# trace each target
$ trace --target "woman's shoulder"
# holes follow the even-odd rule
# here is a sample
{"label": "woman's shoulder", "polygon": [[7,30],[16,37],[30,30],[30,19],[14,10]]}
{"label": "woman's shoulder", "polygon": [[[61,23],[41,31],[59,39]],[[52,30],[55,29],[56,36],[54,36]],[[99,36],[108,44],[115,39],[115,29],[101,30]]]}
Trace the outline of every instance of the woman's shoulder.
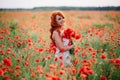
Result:
{"label": "woman's shoulder", "polygon": [[58,33],[57,29],[56,31],[55,29],[53,32],[53,35],[57,35]]}
{"label": "woman's shoulder", "polygon": [[55,37],[59,35],[59,34],[57,30],[54,30],[52,36],[53,40],[54,38]]}

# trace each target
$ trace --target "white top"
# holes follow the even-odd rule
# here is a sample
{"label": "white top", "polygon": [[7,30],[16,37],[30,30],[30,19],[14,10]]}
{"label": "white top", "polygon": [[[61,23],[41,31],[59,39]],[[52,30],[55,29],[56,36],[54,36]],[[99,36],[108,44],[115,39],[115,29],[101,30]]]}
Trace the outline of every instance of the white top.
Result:
{"label": "white top", "polygon": [[[68,51],[62,52],[62,54],[58,48],[56,48],[55,58],[56,57],[59,59],[59,62],[64,62],[65,66],[69,64],[70,64],[70,59],[71,61],[70,56],[70,52]],[[63,38],[63,42],[64,46],[68,46],[69,42],[69,39]],[[59,57],[62,56],[63,56],[63,60],[60,60]]]}

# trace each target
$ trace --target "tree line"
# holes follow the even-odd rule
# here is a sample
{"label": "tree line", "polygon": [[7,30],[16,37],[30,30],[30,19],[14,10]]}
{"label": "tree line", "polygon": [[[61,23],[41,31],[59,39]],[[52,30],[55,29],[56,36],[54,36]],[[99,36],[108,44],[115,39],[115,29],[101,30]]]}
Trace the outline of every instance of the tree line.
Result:
{"label": "tree line", "polygon": [[63,6],[61,7],[35,7],[31,9],[19,8],[9,9],[11,8],[0,8],[0,11],[9,10],[19,10],[17,11],[22,10],[113,10],[120,11],[120,6],[116,7],[112,6],[104,7],[69,7]]}

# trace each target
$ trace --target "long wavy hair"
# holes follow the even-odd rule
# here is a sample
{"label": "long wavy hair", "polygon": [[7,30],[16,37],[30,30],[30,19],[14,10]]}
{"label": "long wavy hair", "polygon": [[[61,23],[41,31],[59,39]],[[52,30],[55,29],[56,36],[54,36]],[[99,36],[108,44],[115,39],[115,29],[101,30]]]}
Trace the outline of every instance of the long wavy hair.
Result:
{"label": "long wavy hair", "polygon": [[52,41],[53,42],[54,42],[52,38],[53,31],[56,30],[57,30],[60,36],[60,31],[57,29],[62,27],[61,26],[57,24],[56,17],[58,15],[64,18],[64,14],[60,11],[54,11],[53,13],[52,11],[51,17],[51,21],[50,26],[51,24],[50,33],[50,38]]}

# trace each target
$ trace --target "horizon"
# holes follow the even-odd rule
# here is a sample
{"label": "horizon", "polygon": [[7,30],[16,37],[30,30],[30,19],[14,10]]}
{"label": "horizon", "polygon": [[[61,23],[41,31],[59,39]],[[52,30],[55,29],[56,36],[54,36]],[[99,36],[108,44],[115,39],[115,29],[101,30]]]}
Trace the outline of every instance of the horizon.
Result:
{"label": "horizon", "polygon": [[41,8],[46,8],[44,7],[50,8],[54,7],[57,8],[61,7],[65,7],[68,8],[66,7],[70,8],[68,7],[79,8],[93,8],[91,7],[95,8],[93,7],[98,8],[111,7],[120,7],[120,6],[92,6],[88,7],[88,6],[83,7],[79,6],[35,6],[37,7],[29,8],[0,8],[1,9],[28,9]]}

